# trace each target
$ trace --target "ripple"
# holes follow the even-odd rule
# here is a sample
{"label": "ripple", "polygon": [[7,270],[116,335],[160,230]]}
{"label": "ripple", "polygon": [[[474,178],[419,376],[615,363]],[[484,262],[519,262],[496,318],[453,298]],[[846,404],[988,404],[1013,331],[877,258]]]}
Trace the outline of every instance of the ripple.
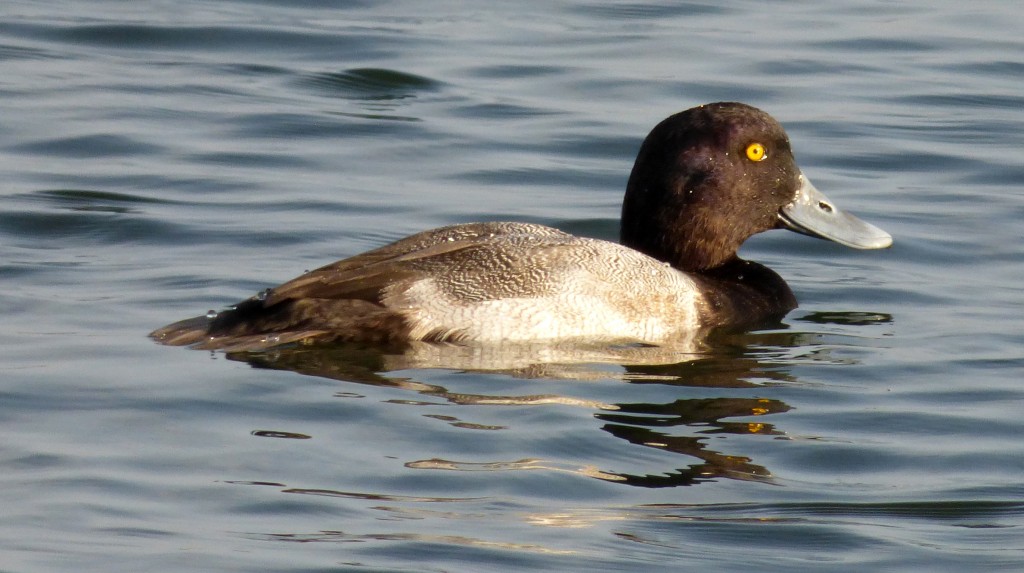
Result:
{"label": "ripple", "polygon": [[487,66],[470,67],[463,72],[474,77],[489,79],[498,79],[519,78],[523,79],[553,76],[558,76],[565,73],[565,68],[561,66],[534,64],[499,64]]}
{"label": "ripple", "polygon": [[285,439],[294,439],[303,440],[312,439],[312,436],[305,434],[273,430],[254,430],[250,434],[257,437],[263,437]]}
{"label": "ripple", "polygon": [[[398,121],[381,121],[396,119],[387,114],[344,114],[336,112],[318,115],[280,112],[270,113],[240,114],[233,117],[230,122],[234,127],[228,131],[231,136],[244,138],[248,137],[275,140],[287,138],[317,139],[321,138],[334,139],[350,137],[377,137],[389,133],[396,135],[413,135],[421,130],[414,125],[420,121],[415,118],[402,118]],[[350,118],[357,118],[364,121],[351,121]]]}
{"label": "ripple", "polygon": [[840,51],[858,53],[878,53],[887,54],[898,53],[903,54],[933,52],[940,48],[933,43],[908,39],[891,38],[863,37],[856,38],[831,40],[811,43],[811,47],[815,47],[829,52]]}
{"label": "ripple", "polygon": [[41,140],[12,147],[11,151],[32,155],[40,155],[52,157],[77,158],[84,159],[120,157],[155,154],[164,150],[162,146],[143,142],[136,138],[119,134],[94,134],[88,135]]}
{"label": "ripple", "polygon": [[339,531],[322,531],[310,534],[294,533],[274,533],[255,535],[253,537],[271,540],[302,543],[322,543],[327,542],[331,543],[369,541],[384,541],[388,542],[405,541],[433,544],[449,545],[531,552],[553,555],[575,555],[577,551],[567,550],[557,550],[538,545],[485,540],[480,538],[465,536],[413,533],[399,533],[395,532],[377,533],[364,533],[358,534]]}
{"label": "ripple", "polygon": [[70,43],[114,48],[125,50],[176,48],[195,50],[227,48],[241,50],[256,48],[263,49],[270,45],[285,48],[315,44],[324,45],[336,45],[340,38],[334,34],[279,29],[269,29],[253,26],[225,26],[219,25],[197,26],[167,26],[144,24],[82,24],[61,27],[20,23],[7,28],[12,31],[35,37],[48,38]]}
{"label": "ripple", "polygon": [[373,501],[405,502],[418,503],[459,503],[480,501],[487,498],[473,497],[428,497],[359,492],[301,488],[284,488],[281,493],[359,499]]}
{"label": "ripple", "polygon": [[51,51],[38,48],[9,44],[0,44],[0,61],[29,60],[59,59],[61,56]]}
{"label": "ripple", "polygon": [[580,12],[589,16],[625,21],[634,20],[658,20],[669,17],[715,15],[721,15],[731,12],[730,8],[721,7],[712,4],[691,2],[676,2],[669,4],[646,2],[626,2],[610,4],[598,3],[584,4],[576,9]]}
{"label": "ripple", "polygon": [[312,74],[300,80],[298,84],[317,88],[323,94],[352,99],[379,101],[398,100],[415,97],[419,94],[437,91],[444,85],[437,80],[409,73],[394,70],[373,68],[359,68],[336,72],[328,72]]}
{"label": "ripple", "polygon": [[33,192],[30,196],[42,199],[56,207],[65,208],[76,211],[93,211],[119,213],[127,213],[133,210],[132,205],[161,204],[170,204],[174,203],[168,200],[124,193],[83,189],[49,189]]}
{"label": "ripple", "polygon": [[486,462],[469,462],[435,458],[405,462],[405,467],[412,469],[445,470],[452,471],[477,472],[537,471],[542,470],[575,474],[607,481],[625,481],[625,477],[602,471],[592,466],[586,466],[580,467],[565,463],[561,463],[536,459],[526,459],[510,461]]}

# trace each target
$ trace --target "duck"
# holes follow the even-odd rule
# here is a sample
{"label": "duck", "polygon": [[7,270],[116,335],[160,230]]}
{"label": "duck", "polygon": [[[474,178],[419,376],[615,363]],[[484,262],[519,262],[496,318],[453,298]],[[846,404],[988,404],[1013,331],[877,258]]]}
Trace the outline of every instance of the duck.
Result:
{"label": "duck", "polygon": [[627,184],[621,211],[619,242],[577,236],[540,224],[502,221],[459,224],[427,230],[303,274],[221,311],[179,321],[153,331],[150,336],[161,344],[236,351],[259,350],[286,344],[346,342],[398,344],[416,341],[463,344],[534,343],[577,341],[655,346],[716,329],[749,329],[779,320],[798,305],[795,295],[782,277],[764,265],[739,258],[738,249],[752,235],[781,228],[859,249],[880,249],[892,246],[891,234],[842,210],[814,186],[796,164],[789,138],[780,123],[763,110],[738,102],[719,102],[697,106],[669,116],[654,127],[641,144]]}

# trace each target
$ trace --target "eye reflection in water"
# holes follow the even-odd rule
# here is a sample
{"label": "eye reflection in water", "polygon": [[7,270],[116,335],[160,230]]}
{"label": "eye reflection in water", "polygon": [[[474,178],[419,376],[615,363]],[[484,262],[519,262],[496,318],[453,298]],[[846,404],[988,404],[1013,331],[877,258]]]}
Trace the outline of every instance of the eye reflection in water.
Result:
{"label": "eye reflection in water", "polygon": [[[702,460],[700,463],[662,475],[631,475],[619,474],[623,481],[631,485],[647,487],[667,487],[694,484],[720,477],[744,480],[765,480],[772,476],[768,470],[745,457],[729,455],[708,449],[705,436],[713,434],[744,434],[781,435],[772,424],[756,422],[723,422],[725,418],[759,416],[789,411],[789,406],[780,401],[761,398],[713,398],[703,399],[678,400],[669,404],[619,404],[619,413],[598,413],[597,418],[609,422],[602,429],[631,443],[673,452]],[[670,428],[679,426],[699,427],[698,436],[673,435],[653,428]]]}
{"label": "eye reflection in water", "polygon": [[[636,385],[654,384],[682,388],[765,388],[774,385],[799,383],[789,372],[791,364],[806,362],[844,364],[851,360],[834,358],[830,349],[851,343],[834,341],[838,333],[797,332],[781,329],[743,334],[723,334],[698,342],[690,340],[673,347],[534,345],[483,347],[420,343],[392,349],[360,345],[294,346],[259,352],[228,354],[228,359],[247,362],[253,367],[281,370],[347,382],[402,389],[457,405],[567,405],[593,409],[601,430],[628,443],[680,455],[693,462],[655,474],[635,474],[601,469],[602,459],[582,467],[537,459],[478,462],[432,458],[406,462],[408,468],[457,471],[499,471],[532,470],[564,471],[639,487],[668,487],[693,485],[721,478],[771,482],[771,471],[748,457],[711,449],[709,439],[722,435],[783,436],[777,422],[762,418],[787,412],[791,407],[782,401],[763,397],[728,397],[678,398],[666,403],[606,403],[596,400],[553,393],[524,395],[462,393],[407,377],[387,376],[388,372],[438,368],[528,379],[577,380],[617,380]],[[874,314],[833,312],[808,315],[803,321],[815,325],[839,325],[890,324],[891,317]],[[506,427],[466,423],[453,416],[429,416],[462,429],[499,430]],[[405,403],[424,403],[411,399]]]}

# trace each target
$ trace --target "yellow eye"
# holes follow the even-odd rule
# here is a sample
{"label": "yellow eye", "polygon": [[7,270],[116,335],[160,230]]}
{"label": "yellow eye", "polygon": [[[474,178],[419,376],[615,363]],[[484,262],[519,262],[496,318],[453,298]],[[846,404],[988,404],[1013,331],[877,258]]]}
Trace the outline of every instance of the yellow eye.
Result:
{"label": "yellow eye", "polygon": [[767,157],[765,148],[763,144],[754,142],[747,146],[746,151],[746,155],[751,161],[758,162],[763,160]]}

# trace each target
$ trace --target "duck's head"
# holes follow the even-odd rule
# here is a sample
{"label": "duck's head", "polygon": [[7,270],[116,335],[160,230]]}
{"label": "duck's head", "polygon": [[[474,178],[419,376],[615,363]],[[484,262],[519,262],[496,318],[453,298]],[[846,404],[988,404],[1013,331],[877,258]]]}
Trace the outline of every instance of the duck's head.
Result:
{"label": "duck's head", "polygon": [[788,137],[779,123],[767,113],[742,103],[725,102],[703,105],[670,116],[655,127],[643,142],[627,186],[622,212],[621,243],[687,271],[711,270],[734,259],[741,244],[753,234],[782,227],[863,250],[890,247],[893,238],[886,232],[841,210],[811,184],[795,163]]}

